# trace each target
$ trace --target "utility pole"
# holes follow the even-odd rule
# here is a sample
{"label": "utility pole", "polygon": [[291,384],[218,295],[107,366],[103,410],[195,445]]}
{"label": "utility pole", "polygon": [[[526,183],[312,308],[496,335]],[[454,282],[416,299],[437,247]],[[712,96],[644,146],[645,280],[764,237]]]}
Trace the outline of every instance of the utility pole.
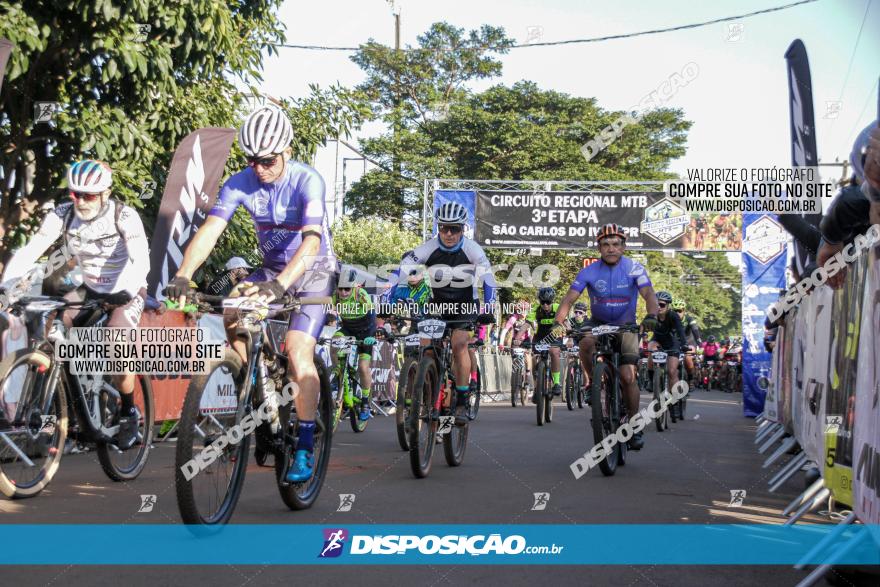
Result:
{"label": "utility pole", "polygon": [[[401,121],[400,107],[401,101],[400,79],[399,68],[401,54],[400,41],[400,17],[401,9],[395,0],[385,0],[390,4],[395,24],[395,56],[397,65],[395,68],[395,90],[393,124],[393,142],[394,148],[392,165],[395,175],[395,181],[399,182],[402,176],[402,164],[398,156]],[[398,198],[401,205],[405,204],[404,186],[401,186]]]}

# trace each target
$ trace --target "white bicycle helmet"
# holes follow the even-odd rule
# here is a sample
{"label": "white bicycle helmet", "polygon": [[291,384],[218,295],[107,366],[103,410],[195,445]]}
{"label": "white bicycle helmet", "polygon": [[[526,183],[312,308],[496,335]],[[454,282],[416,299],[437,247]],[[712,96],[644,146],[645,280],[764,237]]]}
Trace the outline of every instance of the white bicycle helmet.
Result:
{"label": "white bicycle helmet", "polygon": [[84,160],[75,163],[70,166],[68,173],[68,186],[71,191],[86,193],[100,193],[110,188],[112,181],[112,173],[109,167],[105,163],[93,160]]}
{"label": "white bicycle helmet", "polygon": [[265,105],[258,108],[249,114],[240,128],[239,137],[239,142],[243,150],[248,157],[262,157],[281,152],[290,144],[293,136],[292,126],[287,116],[279,107],[272,105]]}
{"label": "white bicycle helmet", "polygon": [[468,214],[466,208],[462,205],[456,202],[446,202],[440,206],[435,215],[436,221],[440,224],[467,224]]}

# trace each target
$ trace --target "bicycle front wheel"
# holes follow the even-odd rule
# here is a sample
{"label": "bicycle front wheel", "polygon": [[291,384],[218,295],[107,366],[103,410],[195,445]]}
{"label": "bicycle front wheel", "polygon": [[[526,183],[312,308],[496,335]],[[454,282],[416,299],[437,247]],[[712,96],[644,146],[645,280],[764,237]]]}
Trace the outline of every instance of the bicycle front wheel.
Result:
{"label": "bicycle front wheel", "polygon": [[468,419],[472,421],[476,419],[479,411],[481,398],[482,382],[481,371],[479,367],[476,368],[477,377],[469,395],[469,400],[467,412]]}
{"label": "bicycle front wheel", "polygon": [[543,426],[545,419],[545,415],[546,401],[545,403],[546,385],[545,376],[546,366],[542,360],[535,368],[535,376],[536,384],[534,394],[534,399],[536,404],[537,416],[537,426]]}
{"label": "bicycle front wheel", "polygon": [[66,402],[62,387],[58,386],[43,393],[44,387],[49,384],[47,376],[52,359],[42,352],[23,349],[11,353],[0,362],[0,466],[0,491],[9,498],[16,499],[36,496],[49,484],[57,470],[62,456],[68,426]]}
{"label": "bicycle front wheel", "polygon": [[405,360],[400,372],[400,380],[398,385],[397,402],[395,416],[398,442],[402,450],[409,451],[409,429],[412,400],[418,369],[418,363],[414,358],[408,357]]}
{"label": "bicycle front wheel", "polygon": [[[138,416],[137,440],[134,446],[126,451],[121,451],[113,444],[106,442],[97,442],[97,454],[104,473],[113,481],[129,481],[138,477],[145,467],[151,447],[155,414],[150,378],[144,375],[137,375],[135,379],[134,402]],[[119,412],[121,404],[118,393],[110,394],[105,391],[100,403],[107,425],[111,424],[114,416]]]}
{"label": "bicycle front wheel", "polygon": [[227,349],[224,360],[216,364],[209,373],[194,376],[188,388],[181,416],[176,450],[175,469],[175,484],[179,510],[184,523],[216,525],[227,523],[232,515],[244,484],[251,434],[244,434],[241,423],[250,410],[250,397],[244,397],[242,391],[243,367],[239,356],[233,349]]}
{"label": "bicycle front wheel", "polygon": [[361,433],[365,431],[369,420],[361,420],[360,417],[361,410],[363,409],[363,402],[367,402],[367,409],[369,409],[369,399],[362,398],[362,391],[356,382],[351,382],[349,385],[357,391],[352,391],[352,404],[349,410],[349,422],[354,433]]}
{"label": "bicycle front wheel", "polygon": [[437,429],[437,421],[432,417],[433,411],[434,394],[439,392],[439,377],[435,360],[431,357],[425,356],[420,360],[412,401],[409,447],[411,468],[415,478],[426,478],[430,471]]}
{"label": "bicycle front wheel", "polygon": [[[663,377],[663,372],[665,368],[665,365],[655,365],[654,371],[653,390],[653,399],[658,402],[658,406],[662,405],[663,401],[662,394],[664,386]],[[669,418],[668,409],[664,409],[662,413],[655,419],[655,424],[658,432],[661,432],[667,429],[669,425]]]}
{"label": "bicycle front wheel", "polygon": [[576,392],[575,385],[574,369],[570,367],[566,373],[564,391],[563,391],[566,405],[569,411],[573,411],[576,400],[574,396]]}
{"label": "bicycle front wheel", "polygon": [[314,473],[310,480],[301,483],[289,484],[280,477],[284,470],[285,460],[291,458],[294,447],[293,437],[298,425],[297,415],[291,402],[283,406],[279,411],[280,421],[284,427],[285,435],[284,447],[290,454],[280,455],[276,454],[276,477],[282,501],[292,510],[301,510],[310,508],[316,500],[322,488],[329,464],[333,434],[332,423],[334,404],[332,400],[326,368],[319,356],[315,356],[315,363],[320,383],[317,412],[314,416],[315,423],[313,456],[314,460]]}
{"label": "bicycle front wheel", "polygon": [[[597,362],[593,370],[591,397],[592,418],[591,422],[594,444],[600,444],[605,438],[616,434],[614,427],[614,421],[617,417],[614,413],[613,382],[611,372],[603,362]],[[619,449],[616,445],[605,458],[600,461],[599,465],[602,472],[605,476],[614,475],[618,462]]]}

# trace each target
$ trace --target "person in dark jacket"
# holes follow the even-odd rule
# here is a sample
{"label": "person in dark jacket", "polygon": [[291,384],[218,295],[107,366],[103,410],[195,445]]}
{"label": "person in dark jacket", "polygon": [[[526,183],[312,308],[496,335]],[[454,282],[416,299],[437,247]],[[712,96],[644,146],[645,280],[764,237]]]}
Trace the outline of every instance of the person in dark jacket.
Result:
{"label": "person in dark jacket", "polygon": [[[848,244],[852,242],[857,235],[865,233],[871,225],[872,207],[873,202],[875,216],[880,203],[880,131],[876,120],[860,133],[856,140],[850,157],[853,168],[854,180],[852,184],[845,187],[835,198],[826,215],[819,224],[822,238],[817,255],[817,264],[823,265]],[[846,273],[844,269],[826,281],[831,287],[838,288],[843,285]]]}
{"label": "person in dark jacket", "polygon": [[241,257],[232,257],[227,262],[225,266],[225,272],[220,275],[206,287],[205,292],[210,295],[228,296],[234,286],[248,276],[253,268]]}

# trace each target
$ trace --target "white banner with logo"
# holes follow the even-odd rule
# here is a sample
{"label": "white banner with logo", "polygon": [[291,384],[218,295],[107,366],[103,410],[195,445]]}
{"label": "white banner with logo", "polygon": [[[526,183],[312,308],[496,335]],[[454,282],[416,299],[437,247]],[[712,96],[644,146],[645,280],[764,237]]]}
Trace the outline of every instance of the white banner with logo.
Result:
{"label": "white banner with logo", "polygon": [[803,381],[797,389],[794,405],[799,406],[801,415],[798,426],[795,427],[795,436],[811,461],[820,462],[824,454],[824,426],[826,410],[826,395],[828,387],[833,299],[833,290],[826,286],[818,289],[804,301],[799,310],[800,314],[805,318],[806,329],[804,339],[806,347],[806,355]]}
{"label": "white banner with logo", "polygon": [[875,248],[870,257],[862,308],[861,333],[859,348],[859,367],[856,380],[853,461],[853,510],[862,522],[868,524],[880,524],[880,260]]}

